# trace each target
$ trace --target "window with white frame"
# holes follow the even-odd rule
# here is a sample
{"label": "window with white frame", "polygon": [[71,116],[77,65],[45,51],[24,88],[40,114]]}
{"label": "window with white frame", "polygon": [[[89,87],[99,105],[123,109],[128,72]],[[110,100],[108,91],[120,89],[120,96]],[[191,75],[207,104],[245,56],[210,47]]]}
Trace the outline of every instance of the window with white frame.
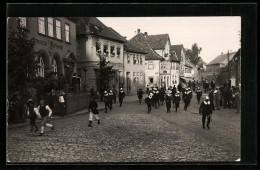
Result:
{"label": "window with white frame", "polygon": [[56,24],[56,30],[55,28],[56,32],[56,38],[61,40],[61,21],[57,20],[54,22],[56,22],[55,26]]}
{"label": "window with white frame", "polygon": [[45,18],[43,17],[38,17],[38,32],[42,34],[45,34]]}
{"label": "window with white frame", "polygon": [[136,78],[136,82],[139,82],[139,72],[137,72]]}
{"label": "window with white frame", "polygon": [[101,43],[97,41],[96,44],[96,53],[99,54],[101,53]]}
{"label": "window with white frame", "polygon": [[133,72],[133,82],[136,82],[136,74],[137,73]]}
{"label": "window with white frame", "polygon": [[70,25],[66,24],[65,25],[65,40],[66,42],[70,42]]}
{"label": "window with white frame", "polygon": [[55,59],[53,61],[52,68],[52,72],[57,73],[57,69],[58,71],[57,67],[57,63]]}
{"label": "window with white frame", "polygon": [[41,77],[44,77],[44,62],[42,58],[43,57],[39,57],[38,66],[37,70],[37,74]]}
{"label": "window with white frame", "polygon": [[152,70],[153,68],[154,70],[154,63],[152,62],[148,62],[148,69]]}
{"label": "window with white frame", "polygon": [[176,67],[175,66],[176,63],[172,63],[172,68],[174,71]]}
{"label": "window with white frame", "polygon": [[108,49],[108,45],[106,44],[103,45],[103,50],[104,56],[108,56],[108,52],[109,54]]}
{"label": "window with white frame", "polygon": [[176,70],[179,70],[179,65],[180,64],[176,63]]}
{"label": "window with white frame", "polygon": [[136,55],[137,59],[136,57],[136,64],[139,64],[139,55]]}
{"label": "window with white frame", "polygon": [[136,58],[134,54],[133,57],[133,64],[136,64]]}
{"label": "window with white frame", "polygon": [[140,57],[140,64],[141,66],[143,62],[142,57],[141,55]]}
{"label": "window with white frame", "polygon": [[130,57],[131,56],[127,55],[127,63],[130,64]]}
{"label": "window with white frame", "polygon": [[119,47],[117,47],[117,56],[119,59],[121,52],[121,48]]}
{"label": "window with white frame", "polygon": [[19,21],[20,27],[26,27],[27,25],[26,21],[27,23],[26,17],[19,17]]}
{"label": "window with white frame", "polygon": [[48,35],[51,37],[53,37],[53,30],[54,26],[53,21],[54,23],[53,18],[49,17],[48,18]]}
{"label": "window with white frame", "polygon": [[110,47],[110,56],[113,57],[115,56],[115,46],[113,45],[111,46]]}

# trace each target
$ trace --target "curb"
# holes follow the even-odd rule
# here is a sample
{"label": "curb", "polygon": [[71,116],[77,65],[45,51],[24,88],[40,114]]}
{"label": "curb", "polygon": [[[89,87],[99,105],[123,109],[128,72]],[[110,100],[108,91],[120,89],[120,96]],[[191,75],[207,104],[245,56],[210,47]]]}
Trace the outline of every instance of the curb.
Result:
{"label": "curb", "polygon": [[[54,121],[57,120],[66,118],[74,116],[77,116],[89,113],[88,110],[89,109],[83,109],[83,110],[76,112],[65,116],[59,117],[61,116],[54,118]],[[8,129],[12,129],[14,128],[26,126],[31,124],[29,122],[25,122],[27,123],[17,124],[6,126]],[[101,108],[97,110],[102,111],[106,108]],[[40,123],[41,121],[39,120],[37,121],[36,122],[36,123]],[[87,111],[84,111],[85,110]]]}

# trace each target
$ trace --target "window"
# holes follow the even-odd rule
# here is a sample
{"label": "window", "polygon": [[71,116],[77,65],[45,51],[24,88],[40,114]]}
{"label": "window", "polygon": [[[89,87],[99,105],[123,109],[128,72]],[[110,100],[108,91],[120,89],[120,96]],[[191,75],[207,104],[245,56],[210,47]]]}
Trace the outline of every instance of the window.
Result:
{"label": "window", "polygon": [[110,49],[110,56],[113,57],[115,56],[115,46],[111,46]]}
{"label": "window", "polygon": [[153,78],[149,78],[150,85],[151,84],[153,84]]}
{"label": "window", "polygon": [[57,39],[61,39],[61,22],[58,20],[56,20],[56,37]]}
{"label": "window", "polygon": [[177,63],[172,63],[172,69],[175,70],[175,64]]}
{"label": "window", "polygon": [[49,16],[48,21],[48,35],[51,37],[53,37],[53,25],[54,27],[53,22],[53,18],[50,18]]}
{"label": "window", "polygon": [[163,70],[163,63],[161,63],[161,70]]}
{"label": "window", "polygon": [[121,52],[121,48],[119,47],[117,47],[117,57],[120,57]]}
{"label": "window", "polygon": [[137,72],[136,79],[137,82],[139,82],[139,72]]}
{"label": "window", "polygon": [[21,27],[26,27],[27,23],[26,22],[26,17],[19,17],[20,28]]}
{"label": "window", "polygon": [[43,17],[39,17],[38,20],[38,27],[39,31],[38,29],[39,33],[44,34],[45,34],[45,18]]}
{"label": "window", "polygon": [[40,77],[44,77],[44,63],[42,57],[40,57],[39,60],[38,65],[37,72]]}
{"label": "window", "polygon": [[143,61],[142,62],[142,57],[140,55],[140,65],[142,65]]}
{"label": "window", "polygon": [[108,56],[108,45],[103,45],[103,50],[104,56]]}
{"label": "window", "polygon": [[101,43],[100,42],[96,42],[96,53],[99,54],[100,54],[101,50]]}
{"label": "window", "polygon": [[136,82],[136,74],[137,73],[133,72],[133,82]]}
{"label": "window", "polygon": [[52,72],[58,73],[57,72],[57,64],[55,58],[53,61],[52,68]]}
{"label": "window", "polygon": [[67,24],[65,24],[65,40],[66,42],[70,42],[70,26]]}
{"label": "window", "polygon": [[154,69],[154,65],[153,62],[148,62],[148,69]]}
{"label": "window", "polygon": [[143,81],[143,74],[144,73],[140,72],[140,81]]}
{"label": "window", "polygon": [[127,55],[127,63],[130,64],[130,57],[131,56]]}
{"label": "window", "polygon": [[136,59],[134,54],[133,59],[133,64],[136,64]]}
{"label": "window", "polygon": [[139,55],[137,55],[136,58],[136,64],[139,64]]}
{"label": "window", "polygon": [[176,63],[176,70],[179,70],[179,64]]}

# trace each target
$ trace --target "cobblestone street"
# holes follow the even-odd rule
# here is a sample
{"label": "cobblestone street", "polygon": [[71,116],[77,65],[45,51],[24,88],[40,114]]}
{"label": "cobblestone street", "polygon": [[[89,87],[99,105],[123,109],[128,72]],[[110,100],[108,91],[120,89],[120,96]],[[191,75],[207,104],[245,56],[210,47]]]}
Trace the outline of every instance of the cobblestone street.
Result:
{"label": "cobblestone street", "polygon": [[[99,126],[95,120],[92,127],[88,127],[88,113],[55,120],[55,131],[48,130],[43,136],[29,135],[29,125],[13,128],[8,130],[7,143],[8,162],[168,162],[191,161],[234,161],[240,158],[240,113],[235,113],[235,109],[222,109],[214,112],[210,130],[202,129],[201,117],[198,113],[199,104],[197,104],[195,95],[193,95],[191,105],[186,112],[183,109],[183,104],[181,101],[178,113],[172,108],[170,113],[166,113],[166,108],[165,104],[158,109],[152,108],[151,114],[147,114],[147,107],[145,103],[139,104],[136,96],[127,96],[121,108],[118,103],[113,105],[113,110],[106,113],[102,110],[99,115],[101,119],[101,123]],[[202,100],[205,98],[203,94]]]}

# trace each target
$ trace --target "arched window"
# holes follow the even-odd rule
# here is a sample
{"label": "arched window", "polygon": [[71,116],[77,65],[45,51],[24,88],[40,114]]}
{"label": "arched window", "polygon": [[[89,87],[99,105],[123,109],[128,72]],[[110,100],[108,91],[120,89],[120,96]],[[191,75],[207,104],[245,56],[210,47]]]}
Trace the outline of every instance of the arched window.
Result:
{"label": "arched window", "polygon": [[52,72],[57,73],[57,63],[55,59],[53,61],[52,68]]}
{"label": "arched window", "polygon": [[40,77],[44,77],[44,62],[41,56],[39,59],[38,66],[39,66],[37,70],[37,72]]}

